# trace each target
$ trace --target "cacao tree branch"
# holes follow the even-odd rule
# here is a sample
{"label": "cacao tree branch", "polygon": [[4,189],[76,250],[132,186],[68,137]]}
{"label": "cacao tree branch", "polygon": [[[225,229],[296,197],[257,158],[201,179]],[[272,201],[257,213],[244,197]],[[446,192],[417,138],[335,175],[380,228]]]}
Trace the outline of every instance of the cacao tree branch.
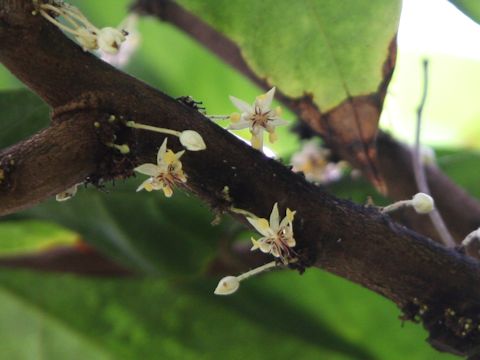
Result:
{"label": "cacao tree branch", "polygon": [[[263,89],[269,89],[269,84],[255,74],[244,60],[238,47],[232,41],[186,10],[172,0],[136,0],[132,6],[132,10],[141,14],[154,16],[161,20],[172,24],[189,35]],[[437,206],[454,238],[457,243],[461,242],[467,234],[480,226],[480,203],[469,195],[461,188],[454,183],[436,167],[426,166],[426,173],[427,179]],[[380,131],[380,135],[377,140],[378,158],[380,170],[388,189],[388,196],[396,200],[408,199],[418,191],[415,185],[413,168],[411,158],[411,150]],[[324,133],[324,123],[321,111],[311,103],[301,100],[290,99],[277,91],[277,98],[298,115],[301,120],[320,135]],[[428,217],[419,217],[412,211],[403,211],[398,219],[411,228],[435,240],[440,242],[440,238],[431,221]]]}
{"label": "cacao tree branch", "polygon": [[[301,270],[310,266],[315,266],[348,279],[390,299],[403,310],[405,319],[420,319],[430,333],[430,342],[438,348],[458,354],[477,356],[479,340],[480,289],[474,285],[480,281],[480,267],[477,261],[454,250],[448,249],[396,223],[373,207],[360,206],[331,196],[274,160],[253,149],[207,119],[200,113],[85,53],[51,25],[32,15],[31,0],[0,0],[0,61],[34,90],[53,107],[53,123],[49,129],[0,153],[0,164],[6,164],[11,157],[20,165],[7,171],[0,194],[0,214],[6,214],[35,203],[63,190],[72,183],[85,181],[85,173],[93,181],[131,175],[133,166],[154,160],[163,136],[125,127],[121,121],[128,119],[177,130],[191,129],[200,133],[207,144],[206,151],[188,152],[181,158],[189,181],[184,186],[218,211],[228,212],[231,206],[243,209],[266,218],[277,201],[282,212],[287,207],[297,211],[294,227],[300,261],[295,266]],[[129,145],[131,152],[125,156],[116,153],[107,145],[112,137]],[[30,166],[48,156],[56,160],[44,171],[32,172]],[[31,202],[27,200],[26,189],[43,184]],[[27,152],[28,144],[36,141],[39,151]],[[465,319],[470,319],[473,326],[467,330],[463,326]],[[173,138],[168,146],[180,148]],[[244,217],[232,213],[239,220],[246,223]],[[113,113],[117,121],[108,121]],[[15,199],[23,199],[20,207]]]}

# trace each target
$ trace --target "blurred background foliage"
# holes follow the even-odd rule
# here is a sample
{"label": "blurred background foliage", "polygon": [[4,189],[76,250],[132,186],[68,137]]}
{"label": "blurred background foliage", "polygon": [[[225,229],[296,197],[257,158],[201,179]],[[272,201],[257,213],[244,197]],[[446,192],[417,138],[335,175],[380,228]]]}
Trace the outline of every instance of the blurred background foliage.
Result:
{"label": "blurred background foliage", "polygon": [[[103,191],[83,187],[72,201],[58,203],[52,200],[24,212],[4,218],[0,223],[0,257],[43,252],[54,247],[76,244],[83,239],[125,266],[147,274],[143,277],[101,278],[3,269],[0,273],[0,354],[6,359],[239,359],[247,356],[254,359],[435,359],[454,358],[435,352],[424,340],[427,335],[420,326],[399,321],[400,312],[390,301],[335,276],[313,269],[301,276],[289,271],[269,273],[244,284],[237,295],[220,299],[212,294],[219,277],[206,276],[209,265],[225,242],[250,238],[249,234],[229,219],[224,219],[219,226],[210,226],[215,215],[196,199],[179,192],[169,200],[158,194],[134,193],[140,178],[108,185]],[[479,110],[476,100],[480,60],[448,54],[416,52],[400,47],[398,67],[381,124],[401,138],[413,138],[413,116],[420,92],[420,57],[426,55],[431,59],[433,84],[429,94],[423,138],[437,148],[438,164],[449,176],[474,196],[480,196],[476,167],[479,161],[476,142]],[[142,18],[138,24],[142,42],[125,70],[174,97],[189,95],[203,101],[209,113],[222,114],[232,112],[229,94],[252,100],[260,91],[250,82],[175,28],[151,18]],[[6,70],[0,67],[0,147],[8,146],[44,127],[48,122],[48,108]],[[127,13],[128,0],[76,1],[93,23],[104,26],[120,23]],[[379,203],[384,202],[365,181],[347,176],[327,188],[336,195],[362,203],[371,195]],[[300,146],[300,140],[287,129],[280,129],[280,140],[270,148],[286,162]],[[285,118],[295,120],[290,113]]]}

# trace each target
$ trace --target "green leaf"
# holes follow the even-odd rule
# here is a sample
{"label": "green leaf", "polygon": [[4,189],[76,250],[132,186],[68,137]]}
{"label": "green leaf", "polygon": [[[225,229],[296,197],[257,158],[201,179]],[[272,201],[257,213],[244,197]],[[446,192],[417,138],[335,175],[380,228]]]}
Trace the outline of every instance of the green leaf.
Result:
{"label": "green leaf", "polygon": [[48,125],[49,121],[49,110],[47,105],[39,98],[31,92],[24,89],[18,90],[10,90],[0,91],[0,107],[2,110],[0,116],[0,149],[7,147],[33,134]]}
{"label": "green leaf", "polygon": [[470,17],[470,18],[478,23],[480,23],[480,2],[476,0],[448,0],[466,15]]}
{"label": "green leaf", "polygon": [[463,188],[470,194],[480,200],[480,189],[478,185],[479,178],[478,173],[478,164],[480,164],[480,151],[470,150],[451,150],[447,151],[439,151],[438,164],[439,166],[445,173],[453,181]]}
{"label": "green leaf", "polygon": [[[435,352],[423,339],[424,334],[420,327],[409,324],[402,328],[397,318],[398,312],[390,302],[364,289],[316,270],[309,270],[303,277],[290,271],[272,273],[247,281],[235,295],[228,297],[215,297],[212,292],[217,280],[200,279],[184,282],[161,279],[88,279],[65,275],[43,275],[20,271],[1,271],[0,276],[0,335],[2,339],[0,350],[6,349],[4,357],[21,360],[41,357],[53,360],[67,358],[120,359],[238,359],[247,357],[266,359],[296,358],[301,359],[400,359],[445,360],[453,357]],[[65,355],[70,348],[71,355]]]}
{"label": "green leaf", "polygon": [[228,0],[205,1],[191,0],[177,0],[181,5],[206,21],[216,29],[229,37],[239,46],[246,61],[258,76],[277,86],[289,97],[298,98],[312,93],[314,101],[323,111],[327,111],[351,96],[363,95],[376,92],[382,80],[382,67],[388,55],[389,44],[395,38],[400,12],[400,0],[350,0],[346,1],[326,0],[281,1],[273,0],[256,1]]}
{"label": "green leaf", "polygon": [[94,189],[80,189],[74,198],[66,202],[58,203],[52,199],[19,215],[23,217],[53,221],[77,232],[88,242],[100,250],[127,265],[147,273],[170,273],[187,275],[203,272],[216,253],[218,241],[231,224],[228,220],[215,227],[210,225],[213,216],[207,207],[197,200],[177,191],[172,199],[167,199],[159,192],[134,192],[141,179],[134,179],[127,182],[107,187],[105,192]]}
{"label": "green leaf", "polygon": [[345,1],[327,0],[278,1],[274,0],[261,1],[227,0],[213,1],[177,0],[185,9],[199,17],[235,43],[239,48],[246,63],[255,74],[269,84],[277,86],[282,93],[293,100],[302,100],[308,106],[309,96],[324,116],[309,115],[310,120],[316,123],[315,129],[335,148],[340,156],[362,170],[363,174],[371,180],[379,190],[383,191],[384,185],[378,173],[375,146],[375,140],[384,93],[382,89],[388,84],[395,60],[395,42],[401,7],[401,0],[349,0]]}
{"label": "green leaf", "polygon": [[52,223],[37,221],[26,220],[24,221],[4,221],[0,222],[0,256],[14,256],[39,251],[58,246],[73,245],[79,237],[74,233],[58,226]]}

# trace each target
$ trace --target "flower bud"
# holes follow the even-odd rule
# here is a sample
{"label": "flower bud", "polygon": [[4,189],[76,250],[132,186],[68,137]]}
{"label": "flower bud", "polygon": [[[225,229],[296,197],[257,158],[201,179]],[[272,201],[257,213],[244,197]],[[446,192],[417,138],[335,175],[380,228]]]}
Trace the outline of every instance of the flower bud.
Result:
{"label": "flower bud", "polygon": [[109,54],[115,54],[118,52],[121,45],[125,40],[125,34],[123,31],[110,27],[106,27],[101,29],[98,35],[98,47],[103,51]]}
{"label": "flower bud", "polygon": [[240,283],[236,276],[228,276],[223,278],[219,281],[219,282],[214,292],[214,294],[219,295],[228,295],[232,294],[237,291],[240,285]]}
{"label": "flower bud", "polygon": [[77,188],[78,184],[75,185],[56,195],[56,201],[61,202],[66,201],[72,198],[77,192]]}
{"label": "flower bud", "polygon": [[206,145],[202,137],[198,132],[191,130],[186,130],[182,132],[181,131],[179,138],[181,143],[187,150],[194,151],[199,151],[204,150],[206,149]]}
{"label": "flower bud", "polygon": [[417,213],[424,214],[426,214],[434,210],[434,201],[432,197],[424,193],[417,193],[412,199],[412,205]]}

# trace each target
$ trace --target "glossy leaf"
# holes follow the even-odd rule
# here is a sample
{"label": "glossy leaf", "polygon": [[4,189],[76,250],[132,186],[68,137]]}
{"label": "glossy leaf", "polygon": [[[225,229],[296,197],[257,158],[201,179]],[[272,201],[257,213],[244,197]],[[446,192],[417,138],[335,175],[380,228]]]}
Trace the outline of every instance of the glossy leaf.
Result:
{"label": "glossy leaf", "polygon": [[73,245],[78,240],[78,236],[74,233],[52,223],[30,220],[21,221],[0,221],[0,256],[14,256],[39,251],[58,246]]}
{"label": "glossy leaf", "polygon": [[[35,355],[53,360],[66,358],[65,351],[71,350],[73,355],[67,358],[131,359],[146,358],[197,359],[203,357],[210,359],[235,359],[247,356],[269,359],[290,358],[307,359],[318,358],[333,359],[401,359],[444,360],[452,357],[436,353],[422,339],[422,329],[412,325],[402,328],[394,315],[398,312],[390,303],[371,293],[351,284],[313,270],[301,277],[289,271],[264,276],[245,283],[236,295],[228,297],[215,297],[212,293],[215,283],[214,279],[183,282],[155,279],[99,280],[65,276],[42,275],[25,272],[3,271],[0,275],[0,306],[2,346],[8,349],[9,358],[28,359]],[[8,335],[12,326],[18,329],[15,336]]]}
{"label": "glossy leaf", "polygon": [[213,216],[204,204],[177,191],[173,199],[165,199],[161,193],[134,192],[140,179],[135,179],[109,188],[107,193],[92,188],[80,190],[74,198],[66,202],[59,203],[53,200],[44,203],[23,213],[23,217],[54,221],[81,234],[84,240],[128,266],[150,274],[159,273],[195,274],[203,271],[216,253],[217,244],[223,232],[230,223],[226,221],[222,225],[214,227],[210,225]]}
{"label": "glossy leaf", "polygon": [[232,39],[241,49],[245,59],[258,76],[277,86],[289,97],[298,98],[312,93],[314,102],[324,111],[328,111],[349,97],[374,93],[382,80],[382,67],[387,57],[389,44],[396,34],[400,8],[400,1],[393,0],[341,1],[327,0],[279,1],[275,0],[261,1],[224,0],[216,1],[178,0],[180,4]]}
{"label": "glossy leaf", "polygon": [[470,17],[473,21],[480,23],[480,3],[476,0],[448,0],[466,15]]}
{"label": "glossy leaf", "polygon": [[[400,13],[401,2],[397,0],[358,0],[338,1],[331,0],[275,1],[226,1],[177,0],[181,5],[233,41],[239,48],[246,63],[260,79],[264,79],[272,86],[277,86],[282,93],[293,100],[297,100],[316,114],[309,116],[310,125],[316,130],[345,158],[361,169],[364,173],[381,191],[385,190],[376,163],[375,141],[384,93],[391,76],[395,59],[395,39]],[[320,112],[309,106],[309,96]],[[243,94],[232,94],[241,98]]]}

